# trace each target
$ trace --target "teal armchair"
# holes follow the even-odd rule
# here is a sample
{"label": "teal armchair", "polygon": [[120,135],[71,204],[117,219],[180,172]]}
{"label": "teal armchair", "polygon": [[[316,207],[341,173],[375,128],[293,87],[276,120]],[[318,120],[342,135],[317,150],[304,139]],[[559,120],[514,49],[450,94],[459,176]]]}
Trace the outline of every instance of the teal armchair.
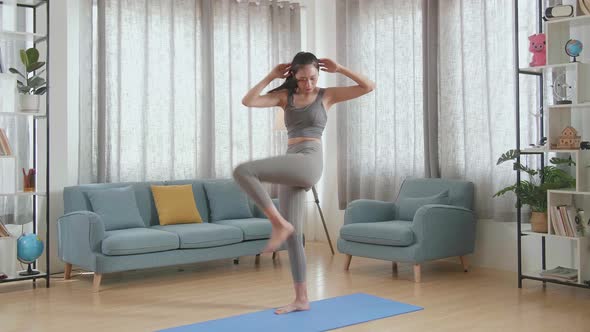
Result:
{"label": "teal armchair", "polygon": [[352,256],[365,257],[391,261],[395,270],[398,262],[412,263],[414,267],[414,280],[419,283],[421,278],[420,267],[424,262],[443,258],[459,256],[466,272],[468,265],[466,255],[473,252],[475,244],[475,215],[473,211],[474,189],[473,183],[465,181],[434,178],[424,178],[422,179],[406,179],[402,185],[396,201],[390,202],[362,199],[351,202],[345,210],[344,222],[337,245],[339,251],[347,256],[345,270],[349,268]]}

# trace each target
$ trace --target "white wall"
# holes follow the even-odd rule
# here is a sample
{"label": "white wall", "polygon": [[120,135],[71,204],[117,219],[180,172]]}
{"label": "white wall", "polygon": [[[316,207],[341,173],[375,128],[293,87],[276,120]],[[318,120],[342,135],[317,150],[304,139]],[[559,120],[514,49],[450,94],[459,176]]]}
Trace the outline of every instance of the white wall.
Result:
{"label": "white wall", "polygon": [[50,3],[50,52],[49,56],[50,86],[49,90],[50,106],[49,121],[50,137],[50,236],[51,272],[58,272],[63,270],[63,264],[57,257],[57,220],[63,213],[63,187],[76,184],[78,174],[78,145],[79,83],[79,14],[81,1],[53,0]]}
{"label": "white wall", "polygon": [[[517,258],[516,223],[497,222],[492,220],[479,220],[477,224],[476,247],[475,252],[471,258],[474,265],[511,271],[517,271]],[[574,267],[575,250],[571,240],[553,239],[547,239],[546,244],[546,257],[547,267],[553,267],[557,265],[570,267]],[[529,271],[541,270],[541,239],[537,236],[528,236],[522,238],[522,266],[524,272]]]}

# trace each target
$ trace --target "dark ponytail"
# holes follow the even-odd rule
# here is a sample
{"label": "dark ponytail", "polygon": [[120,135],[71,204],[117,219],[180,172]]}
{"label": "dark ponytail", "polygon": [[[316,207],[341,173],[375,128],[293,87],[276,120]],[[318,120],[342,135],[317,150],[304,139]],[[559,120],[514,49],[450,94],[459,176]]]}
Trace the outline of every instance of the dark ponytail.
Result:
{"label": "dark ponytail", "polygon": [[286,89],[290,95],[294,93],[297,87],[297,81],[295,75],[298,70],[300,66],[312,64],[315,66],[318,71],[320,70],[319,65],[319,61],[315,55],[309,52],[298,52],[295,56],[291,62],[291,68],[289,74],[286,78],[284,82],[278,87],[271,90],[268,93]]}
{"label": "dark ponytail", "polygon": [[292,70],[289,74],[283,83],[278,87],[269,91],[268,93],[270,93],[281,90],[286,89],[288,90],[289,94],[290,94],[294,93],[296,88],[297,88],[297,81]]}

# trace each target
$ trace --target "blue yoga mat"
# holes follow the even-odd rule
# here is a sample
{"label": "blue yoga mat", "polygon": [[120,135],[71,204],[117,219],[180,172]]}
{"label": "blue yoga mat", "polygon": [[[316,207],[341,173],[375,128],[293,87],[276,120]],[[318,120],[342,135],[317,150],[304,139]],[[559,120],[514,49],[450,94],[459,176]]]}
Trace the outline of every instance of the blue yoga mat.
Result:
{"label": "blue yoga mat", "polygon": [[406,313],[422,310],[423,308],[382,298],[376,296],[360,293],[348,295],[311,302],[311,310],[279,315],[274,314],[274,309],[267,310],[198,323],[162,330],[166,332],[187,332],[214,331],[218,332],[229,331],[238,331],[242,332],[251,331],[270,331],[291,332],[324,331]]}

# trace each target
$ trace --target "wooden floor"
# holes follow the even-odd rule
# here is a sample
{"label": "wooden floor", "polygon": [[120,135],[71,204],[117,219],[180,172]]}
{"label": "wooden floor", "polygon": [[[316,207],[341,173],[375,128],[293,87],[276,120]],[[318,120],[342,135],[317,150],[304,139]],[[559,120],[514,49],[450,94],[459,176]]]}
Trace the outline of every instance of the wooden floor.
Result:
{"label": "wooden floor", "polygon": [[[272,261],[270,255],[263,255],[259,265],[255,265],[254,257],[243,257],[238,266],[227,260],[147,271],[134,271],[103,276],[101,293],[92,293],[92,274],[76,272],[71,280],[64,280],[62,275],[54,276],[51,289],[44,288],[44,279],[35,290],[30,282],[0,284],[0,330],[5,331],[150,331],[267,309],[285,304],[292,299],[291,280],[287,255],[283,251],[278,261]],[[590,290],[551,284],[544,287],[541,282],[525,281],[523,289],[517,289],[515,274],[487,269],[473,269],[467,273],[463,272],[459,262],[440,261],[424,265],[422,269],[422,284],[412,283],[412,265],[400,263],[397,274],[392,274],[391,263],[354,257],[349,271],[343,271],[344,256],[339,254],[332,258],[328,246],[320,243],[309,243],[306,249],[308,257],[308,282],[310,299],[315,300],[359,292],[363,292],[424,307],[425,310],[340,329],[347,331],[590,331]]]}

